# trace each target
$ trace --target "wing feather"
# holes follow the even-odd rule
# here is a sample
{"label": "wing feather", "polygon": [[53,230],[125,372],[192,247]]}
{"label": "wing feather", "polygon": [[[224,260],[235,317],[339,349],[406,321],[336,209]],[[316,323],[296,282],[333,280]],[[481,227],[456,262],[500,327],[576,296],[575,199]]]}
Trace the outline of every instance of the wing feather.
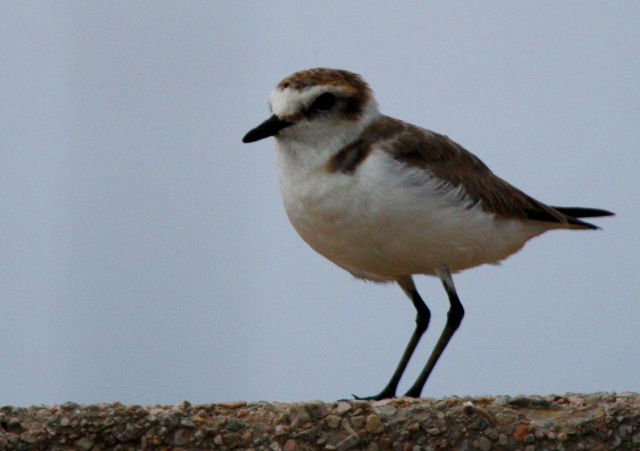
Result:
{"label": "wing feather", "polygon": [[407,165],[428,171],[436,178],[442,180],[443,184],[462,188],[464,194],[474,202],[469,207],[479,204],[484,210],[505,218],[520,219],[553,222],[585,228],[596,229],[596,226],[580,220],[569,213],[587,210],[581,209],[567,209],[565,213],[534,199],[494,174],[481,160],[448,137],[387,116],[383,116],[367,128],[358,147],[364,146],[370,148],[374,143],[392,155],[394,159]]}

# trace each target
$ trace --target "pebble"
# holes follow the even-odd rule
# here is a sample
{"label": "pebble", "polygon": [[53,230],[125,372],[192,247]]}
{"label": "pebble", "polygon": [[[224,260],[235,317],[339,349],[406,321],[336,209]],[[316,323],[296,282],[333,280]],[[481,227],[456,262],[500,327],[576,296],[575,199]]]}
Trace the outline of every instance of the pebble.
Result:
{"label": "pebble", "polygon": [[375,414],[371,414],[367,417],[366,424],[366,430],[371,434],[377,435],[385,431],[385,427],[379,416]]}
{"label": "pebble", "polygon": [[16,445],[19,443],[20,439],[20,438],[17,434],[13,433],[7,433],[6,437],[7,437],[8,442],[15,446]]}
{"label": "pebble", "polygon": [[343,451],[351,448],[357,446],[360,442],[360,438],[358,434],[351,434],[346,438],[342,441],[336,445],[336,450],[339,451]]}
{"label": "pebble", "polygon": [[25,432],[20,435],[20,440],[24,442],[32,444],[37,442],[37,438],[34,432]]}
{"label": "pebble", "polygon": [[341,421],[341,417],[340,417],[336,415],[328,415],[325,419],[325,423],[330,427],[335,429],[336,428],[340,426]]}
{"label": "pebble", "polygon": [[371,407],[371,403],[369,401],[365,400],[353,400],[352,403],[353,409],[361,409],[365,410],[370,408]]}
{"label": "pebble", "polygon": [[60,407],[65,410],[72,410],[76,409],[79,405],[78,403],[72,402],[66,402],[62,404],[61,403]]}
{"label": "pebble", "polygon": [[[180,429],[174,432],[174,444],[178,446],[183,446],[188,444],[190,436],[191,435],[189,431],[182,429]],[[234,433],[227,433],[223,435],[223,439],[225,443],[229,444],[233,443],[235,437],[230,434]]]}
{"label": "pebble", "polygon": [[508,405],[509,402],[511,398],[508,396],[497,396],[492,403],[492,405],[502,407]]}
{"label": "pebble", "polygon": [[493,440],[498,440],[499,436],[498,432],[494,429],[489,427],[490,428],[487,428],[483,431],[484,435]]}
{"label": "pebble", "polygon": [[577,405],[581,406],[586,404],[586,401],[584,397],[580,396],[572,396],[568,397],[569,402],[575,405]]}
{"label": "pebble", "polygon": [[383,421],[387,421],[396,413],[397,409],[396,407],[389,405],[378,405],[372,407],[373,412],[379,416]]}
{"label": "pebble", "polygon": [[191,420],[185,419],[186,420],[182,420],[180,424],[185,427],[191,428],[195,428],[197,426]]}
{"label": "pebble", "polygon": [[337,414],[341,416],[345,414],[351,410],[351,405],[346,402],[342,401],[337,403],[336,412]]}
{"label": "pebble", "polygon": [[478,446],[481,451],[488,451],[492,448],[492,444],[490,440],[488,438],[484,437],[480,437],[478,440]]}
{"label": "pebble", "polygon": [[358,429],[362,428],[365,422],[365,420],[364,416],[360,415],[356,416],[352,416],[351,421],[354,427]]}
{"label": "pebble", "polygon": [[323,418],[328,415],[328,410],[326,405],[323,401],[319,400],[314,400],[304,403],[303,405],[308,412],[312,420],[318,420]]}
{"label": "pebble", "polygon": [[[229,418],[225,423],[225,429],[232,431],[237,431],[239,428],[239,423],[237,419],[235,418]],[[184,419],[180,424],[184,424]]]}
{"label": "pebble", "polygon": [[231,409],[236,409],[242,407],[244,407],[248,404],[244,401],[234,401],[232,402],[222,402],[217,404],[218,407],[226,408]]}
{"label": "pebble", "polygon": [[551,404],[548,400],[537,397],[529,397],[519,396],[514,399],[509,400],[507,404],[511,406],[525,408],[550,408]]}
{"label": "pebble", "polygon": [[88,437],[84,437],[75,441],[74,446],[75,449],[79,451],[89,451],[92,447],[94,443],[94,440],[93,440]]}
{"label": "pebble", "polygon": [[518,442],[523,442],[527,436],[528,434],[528,430],[525,424],[519,424],[515,429],[513,436]]}
{"label": "pebble", "polygon": [[300,428],[311,421],[311,417],[309,413],[306,408],[296,403],[292,403],[289,407],[287,411],[289,416],[291,420],[291,428],[295,430]]}
{"label": "pebble", "polygon": [[288,439],[290,440],[287,440],[283,448],[283,451],[298,451],[299,449],[297,442],[293,439]]}

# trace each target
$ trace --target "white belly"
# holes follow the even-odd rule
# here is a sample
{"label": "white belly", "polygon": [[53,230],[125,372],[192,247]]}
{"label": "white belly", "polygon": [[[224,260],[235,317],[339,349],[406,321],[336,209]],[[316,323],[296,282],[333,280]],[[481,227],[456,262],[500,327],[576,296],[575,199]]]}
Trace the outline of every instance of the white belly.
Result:
{"label": "white belly", "polygon": [[394,280],[401,276],[416,274],[432,274],[443,265],[447,265],[453,273],[486,263],[497,263],[520,249],[526,241],[548,229],[543,223],[503,219],[486,212],[478,205],[469,208],[470,202],[455,189],[443,190],[439,183],[422,170],[411,170],[378,152],[369,156],[354,174],[330,173],[321,168],[308,170],[294,164],[280,151],[278,160],[283,198],[288,217],[299,234],[316,251],[358,277],[377,281]]}

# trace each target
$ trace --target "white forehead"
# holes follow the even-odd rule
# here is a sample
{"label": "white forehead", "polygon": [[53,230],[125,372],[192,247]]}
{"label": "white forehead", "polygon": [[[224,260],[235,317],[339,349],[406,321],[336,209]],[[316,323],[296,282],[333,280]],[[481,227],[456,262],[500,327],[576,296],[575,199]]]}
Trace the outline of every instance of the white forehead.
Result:
{"label": "white forehead", "polygon": [[317,85],[305,88],[300,90],[289,87],[283,89],[277,88],[273,90],[269,98],[269,102],[272,113],[276,114],[280,118],[292,116],[309,107],[318,96],[323,93],[328,92],[338,93],[345,92],[345,89],[338,86]]}

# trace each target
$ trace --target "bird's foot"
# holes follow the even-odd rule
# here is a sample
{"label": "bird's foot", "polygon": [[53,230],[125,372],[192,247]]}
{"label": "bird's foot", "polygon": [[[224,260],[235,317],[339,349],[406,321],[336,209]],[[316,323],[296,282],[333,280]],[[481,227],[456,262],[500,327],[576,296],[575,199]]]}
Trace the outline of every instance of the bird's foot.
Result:
{"label": "bird's foot", "polygon": [[395,398],[396,397],[395,390],[390,390],[384,389],[384,390],[377,394],[372,396],[362,397],[357,396],[353,394],[351,395],[353,396],[355,400],[382,400],[386,399]]}

